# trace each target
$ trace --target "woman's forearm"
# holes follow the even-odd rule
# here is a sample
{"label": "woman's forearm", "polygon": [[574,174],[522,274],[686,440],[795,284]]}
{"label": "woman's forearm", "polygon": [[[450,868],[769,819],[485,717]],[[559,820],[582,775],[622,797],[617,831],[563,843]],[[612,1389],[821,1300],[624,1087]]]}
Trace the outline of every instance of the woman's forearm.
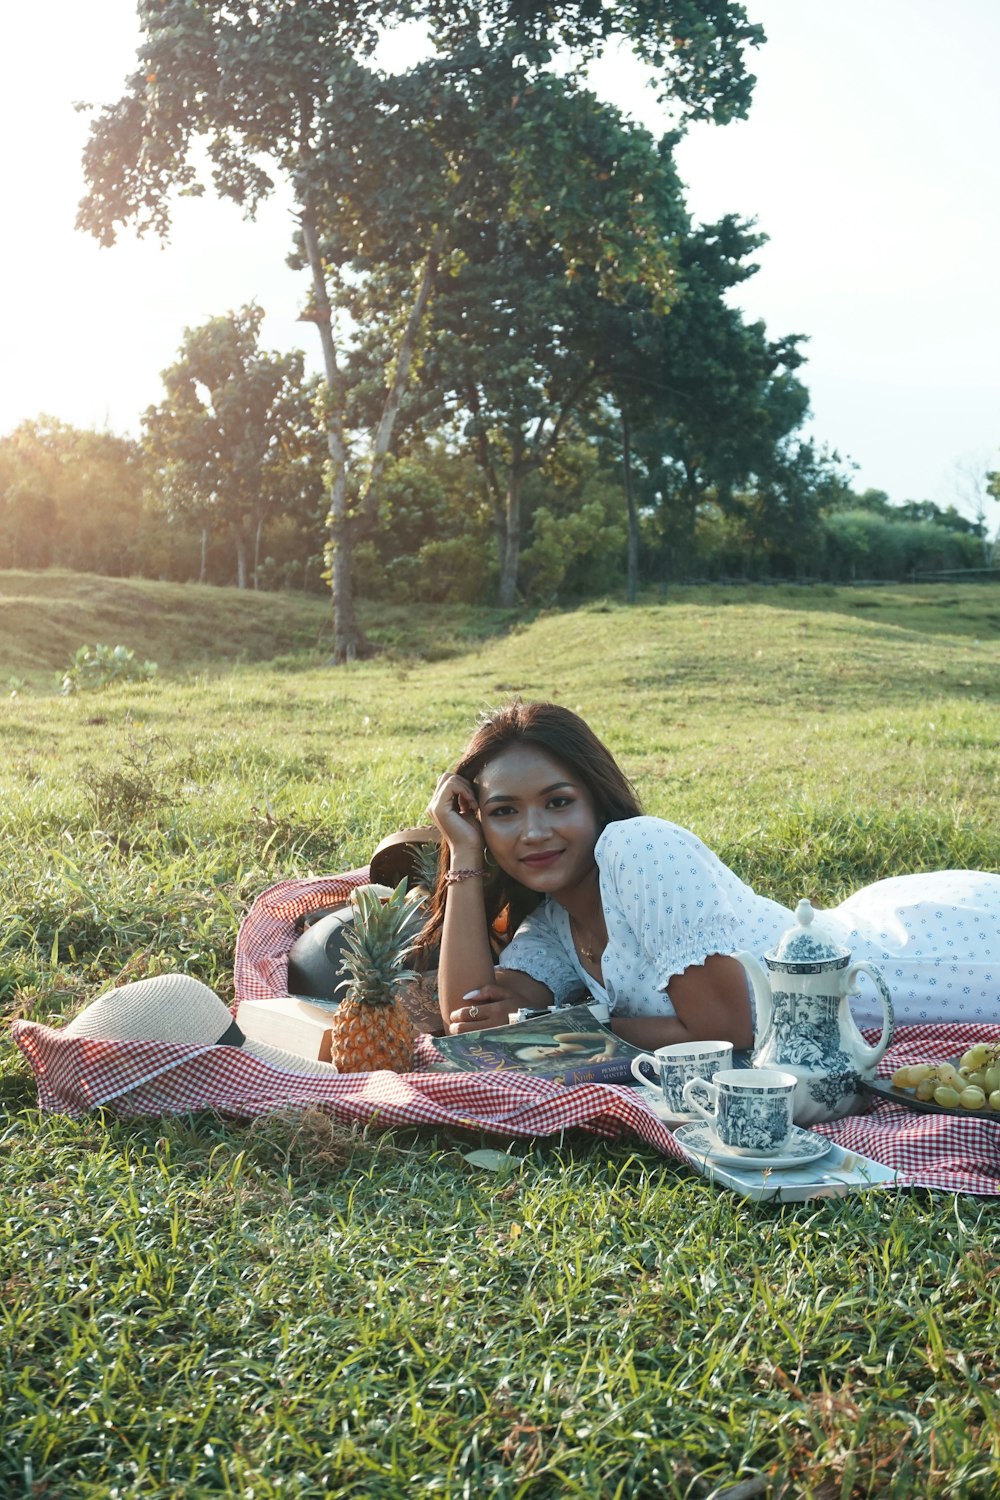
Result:
{"label": "woman's forearm", "polygon": [[753,1045],[753,1028],[746,975],[738,961],[726,955],[710,955],[702,965],[693,965],[671,979],[667,987],[667,996],[676,1011],[673,1016],[612,1019],[611,1027],[622,1039],[647,1048],[654,1048],[696,1040],[728,1040],[739,1050]]}
{"label": "woman's forearm", "polygon": [[672,977],[667,986],[667,993],[677,1015],[693,1040],[730,1040],[737,1049],[746,1049],[753,1045],[754,1035],[747,974],[738,960],[729,955],[715,954],[706,958],[703,964],[690,966],[681,973]]}
{"label": "woman's forearm", "polygon": [[447,772],[440,777],[428,809],[449,851],[449,874],[441,933],[438,979],[440,1013],[446,1026],[452,1022],[452,1012],[461,1007],[465,995],[493,982],[494,971],[484,899],[485,853],[475,788],[463,778]]}
{"label": "woman's forearm", "polygon": [[494,982],[494,962],[489,940],[481,878],[471,877],[448,886],[442,931],[438,978],[440,1009],[445,1025],[451,1021],[453,1011],[462,1005],[464,996]]}

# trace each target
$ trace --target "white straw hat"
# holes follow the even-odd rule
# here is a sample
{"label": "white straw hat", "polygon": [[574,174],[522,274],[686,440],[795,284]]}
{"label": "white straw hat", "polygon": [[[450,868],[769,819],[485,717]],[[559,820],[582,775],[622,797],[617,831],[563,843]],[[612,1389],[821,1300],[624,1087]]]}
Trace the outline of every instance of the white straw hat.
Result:
{"label": "white straw hat", "polygon": [[279,1069],[302,1076],[331,1077],[338,1072],[332,1064],[293,1054],[246,1037],[226,1006],[210,988],[190,975],[168,974],[116,987],[92,1001],[62,1030],[63,1035],[97,1040],[116,1041],[150,1041],[232,1046]]}

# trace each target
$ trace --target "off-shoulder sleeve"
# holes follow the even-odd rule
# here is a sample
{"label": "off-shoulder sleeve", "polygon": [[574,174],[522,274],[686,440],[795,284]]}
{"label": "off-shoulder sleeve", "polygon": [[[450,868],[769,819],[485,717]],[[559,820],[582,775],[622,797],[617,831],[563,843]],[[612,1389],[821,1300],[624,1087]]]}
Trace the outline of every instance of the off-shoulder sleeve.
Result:
{"label": "off-shoulder sleeve", "polygon": [[739,945],[742,892],[752,902],[757,898],[693,833],[667,821],[645,816],[607,825],[595,850],[601,874],[601,890],[611,943],[640,948],[640,973],[635,977],[663,991],[671,978],[691,965],[700,965],[712,954],[732,952]]}
{"label": "off-shoulder sleeve", "polygon": [[551,990],[554,1003],[561,1004],[574,995],[581,993],[585,987],[554,926],[546,907],[541,906],[520,924],[512,940],[502,952],[499,959],[499,967],[519,971],[544,984]]}

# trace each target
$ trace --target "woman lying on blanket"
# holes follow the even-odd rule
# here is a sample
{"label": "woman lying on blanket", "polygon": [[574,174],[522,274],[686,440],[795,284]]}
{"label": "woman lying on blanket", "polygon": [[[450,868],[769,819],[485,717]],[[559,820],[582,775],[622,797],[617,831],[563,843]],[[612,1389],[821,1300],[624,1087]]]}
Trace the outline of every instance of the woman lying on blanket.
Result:
{"label": "woman lying on blanket", "polygon": [[[577,715],[553,703],[511,703],[484,717],[453,772],[442,774],[428,810],[442,833],[444,863],[424,941],[441,943],[439,983],[443,1021],[453,1033],[505,1024],[515,1008],[559,1003],[586,992],[610,1006],[613,1031],[646,1048],[693,1039],[728,1039],[742,1049],[753,1040],[753,1020],[745,970],[731,954],[741,948],[763,955],[795,921],[790,910],[752,890],[692,833],[663,819],[644,816],[632,786],[604,745]],[[881,968],[892,994],[898,1022],[1000,1020],[1000,875],[971,872],[938,872],[897,877],[864,888],[821,917],[825,934]],[[860,1025],[880,1019],[870,996],[851,1002]],[[493,935],[499,930],[511,939],[496,961]]]}

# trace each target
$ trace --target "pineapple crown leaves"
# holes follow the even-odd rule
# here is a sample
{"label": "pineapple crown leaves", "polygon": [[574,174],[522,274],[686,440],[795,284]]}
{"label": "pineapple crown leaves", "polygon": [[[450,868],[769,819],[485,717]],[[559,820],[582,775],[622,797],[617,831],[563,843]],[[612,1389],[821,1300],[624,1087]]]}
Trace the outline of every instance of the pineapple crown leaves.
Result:
{"label": "pineapple crown leaves", "polygon": [[425,919],[424,900],[416,891],[407,895],[407,881],[404,877],[385,901],[371,887],[361,887],[351,894],[355,912],[353,925],[344,935],[345,950],[339,971],[348,976],[338,987],[360,1002],[376,1006],[392,1004],[397,987],[419,977],[415,971],[405,967],[405,960]]}
{"label": "pineapple crown leaves", "polygon": [[418,843],[414,848],[411,859],[415,870],[417,887],[422,887],[429,893],[434,891],[438,879],[440,856],[440,846],[437,840],[429,840]]}

